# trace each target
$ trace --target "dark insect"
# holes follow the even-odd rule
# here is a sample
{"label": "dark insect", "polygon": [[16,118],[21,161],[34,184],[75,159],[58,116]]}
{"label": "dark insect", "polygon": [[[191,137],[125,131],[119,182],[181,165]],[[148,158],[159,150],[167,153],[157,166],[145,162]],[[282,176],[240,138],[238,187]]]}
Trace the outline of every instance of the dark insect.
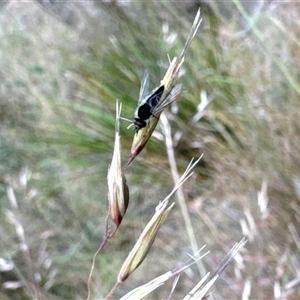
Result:
{"label": "dark insect", "polygon": [[157,88],[149,94],[148,94],[147,90],[148,86],[148,78],[149,80],[148,72],[146,71],[143,77],[141,84],[138,106],[136,110],[134,115],[134,119],[133,123],[135,127],[137,133],[140,129],[145,127],[149,118],[154,114],[162,95],[164,91],[164,87],[163,85]]}
{"label": "dark insect", "polygon": [[139,106],[135,112],[134,123],[136,130],[137,131],[142,128],[146,126],[146,121],[153,115],[153,111],[157,105],[164,91],[164,86],[161,86],[155,90],[145,101],[145,103]]}

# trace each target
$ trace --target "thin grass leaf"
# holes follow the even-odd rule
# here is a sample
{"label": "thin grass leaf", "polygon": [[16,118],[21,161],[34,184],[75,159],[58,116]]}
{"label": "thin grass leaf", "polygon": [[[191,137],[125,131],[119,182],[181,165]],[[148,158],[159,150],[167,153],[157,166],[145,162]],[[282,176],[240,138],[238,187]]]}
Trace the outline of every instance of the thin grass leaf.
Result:
{"label": "thin grass leaf", "polygon": [[[199,260],[205,256],[210,252],[207,252],[202,255],[196,258],[192,258],[188,260],[180,267],[174,269],[165,273],[162,275],[155,278],[149,282],[141,286],[140,286],[123,296],[120,300],[134,300],[143,299],[153,291],[162,285],[168,280],[173,277],[176,276],[175,280],[172,286],[172,288],[170,294],[171,295],[174,290],[179,278],[179,275],[184,271],[193,265]],[[203,247],[198,251],[200,251],[205,247]]]}
{"label": "thin grass leaf", "polygon": [[[205,275],[205,276],[188,294],[183,300],[199,300],[204,298],[211,287],[221,274],[227,266],[232,260],[240,249],[241,248],[247,243],[247,238],[243,237],[240,242],[235,244],[219,265],[216,271],[208,278],[209,273]],[[206,279],[208,280],[204,280],[204,278]]]}

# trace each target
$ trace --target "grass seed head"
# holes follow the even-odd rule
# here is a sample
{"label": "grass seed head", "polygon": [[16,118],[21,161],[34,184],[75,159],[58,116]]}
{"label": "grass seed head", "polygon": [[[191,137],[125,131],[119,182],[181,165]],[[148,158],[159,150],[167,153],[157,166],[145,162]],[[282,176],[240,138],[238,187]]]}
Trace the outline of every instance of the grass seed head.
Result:
{"label": "grass seed head", "polygon": [[116,109],[116,117],[115,140],[114,149],[112,161],[109,169],[107,177],[108,183],[108,193],[109,209],[109,213],[114,223],[119,226],[126,212],[128,206],[129,200],[129,189],[127,185],[125,177],[122,171],[121,162],[121,152],[119,130],[119,122],[121,107],[117,102]]}
{"label": "grass seed head", "polygon": [[138,130],[135,135],[133,141],[131,148],[131,154],[128,163],[124,166],[128,166],[131,162],[143,149],[151,136],[157,125],[160,115],[164,109],[166,107],[176,100],[179,94],[180,90],[180,86],[176,86],[175,83],[178,77],[181,66],[184,61],[186,53],[199,27],[201,22],[200,15],[200,8],[197,13],[189,34],[185,44],[182,51],[178,57],[174,57],[164,77],[161,81],[160,85],[164,85],[165,89],[163,94],[158,104],[158,108],[156,112],[151,116],[147,122],[146,126]]}
{"label": "grass seed head", "polygon": [[154,215],[145,228],[142,233],[135,245],[129,254],[122,267],[119,273],[118,278],[119,283],[123,282],[129,277],[132,272],[138,268],[138,267],[143,261],[147,255],[153,243],[160,226],[163,222],[169,213],[173,205],[173,203],[170,207],[166,201],[164,203],[160,203],[157,207]]}

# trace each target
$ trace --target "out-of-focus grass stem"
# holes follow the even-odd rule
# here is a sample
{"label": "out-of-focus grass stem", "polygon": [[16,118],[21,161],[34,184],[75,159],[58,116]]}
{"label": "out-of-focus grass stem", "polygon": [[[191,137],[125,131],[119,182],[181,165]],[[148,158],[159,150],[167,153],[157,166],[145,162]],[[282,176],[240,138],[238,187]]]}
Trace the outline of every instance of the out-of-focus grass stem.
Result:
{"label": "out-of-focus grass stem", "polygon": [[[178,182],[179,178],[175,156],[172,137],[171,132],[171,128],[167,118],[164,112],[161,116],[161,125],[164,135],[164,140],[166,148],[168,159],[169,164],[171,169],[171,172],[174,183]],[[193,253],[196,254],[199,248],[196,237],[194,232],[193,227],[188,211],[182,187],[179,187],[177,191],[177,195],[180,207],[185,224],[186,229],[192,249]],[[206,271],[201,261],[198,261],[197,264],[199,271],[200,275],[203,276],[205,275]]]}

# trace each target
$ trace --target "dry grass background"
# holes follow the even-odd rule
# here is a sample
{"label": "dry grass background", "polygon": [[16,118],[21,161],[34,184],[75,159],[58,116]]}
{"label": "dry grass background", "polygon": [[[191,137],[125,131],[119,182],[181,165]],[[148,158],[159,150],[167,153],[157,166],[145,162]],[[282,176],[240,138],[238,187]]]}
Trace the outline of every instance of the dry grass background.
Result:
{"label": "dry grass background", "polygon": [[[0,239],[0,299],[33,299],[32,281],[36,281],[43,299],[81,299],[86,297],[86,283],[92,257],[101,240],[107,208],[106,176],[113,145],[115,98],[123,102],[123,117],[131,118],[136,105],[141,74],[148,68],[152,87],[161,79],[168,65],[167,54],[173,57],[181,49],[196,11],[192,5],[151,3],[147,5],[140,2],[126,5],[91,3],[83,8],[73,4],[72,9],[76,22],[66,25],[44,11],[34,2],[11,2],[0,9],[0,119],[1,129],[0,152]],[[235,242],[245,235],[250,240],[240,253],[242,260],[232,262],[215,284],[211,299],[299,299],[300,161],[300,105],[299,66],[300,33],[299,29],[300,5],[296,2],[269,2],[252,11],[248,18],[238,1],[232,1],[229,15],[223,14],[222,8],[210,10],[204,5],[202,12],[203,22],[187,56],[181,81],[185,91],[168,115],[171,124],[178,168],[182,173],[191,158],[205,154],[194,176],[183,186],[190,215],[199,246],[206,244],[211,253],[202,260],[207,271],[213,270]],[[100,299],[114,283],[121,264],[159,201],[163,199],[173,187],[166,153],[159,129],[138,159],[130,167],[127,173],[131,196],[128,211],[118,232],[98,259],[94,289]],[[191,251],[180,209],[177,204],[161,229],[150,253],[142,265],[115,293],[116,299],[137,286],[179,265]],[[195,268],[183,275],[173,298],[178,300],[201,278]],[[126,159],[133,133],[124,122],[121,129],[123,154]],[[163,287],[152,296],[156,299],[168,297],[168,289]],[[199,104],[207,98],[209,103],[201,113]],[[25,245],[29,247],[30,257],[26,256]],[[172,43],[172,32],[178,35]]]}

